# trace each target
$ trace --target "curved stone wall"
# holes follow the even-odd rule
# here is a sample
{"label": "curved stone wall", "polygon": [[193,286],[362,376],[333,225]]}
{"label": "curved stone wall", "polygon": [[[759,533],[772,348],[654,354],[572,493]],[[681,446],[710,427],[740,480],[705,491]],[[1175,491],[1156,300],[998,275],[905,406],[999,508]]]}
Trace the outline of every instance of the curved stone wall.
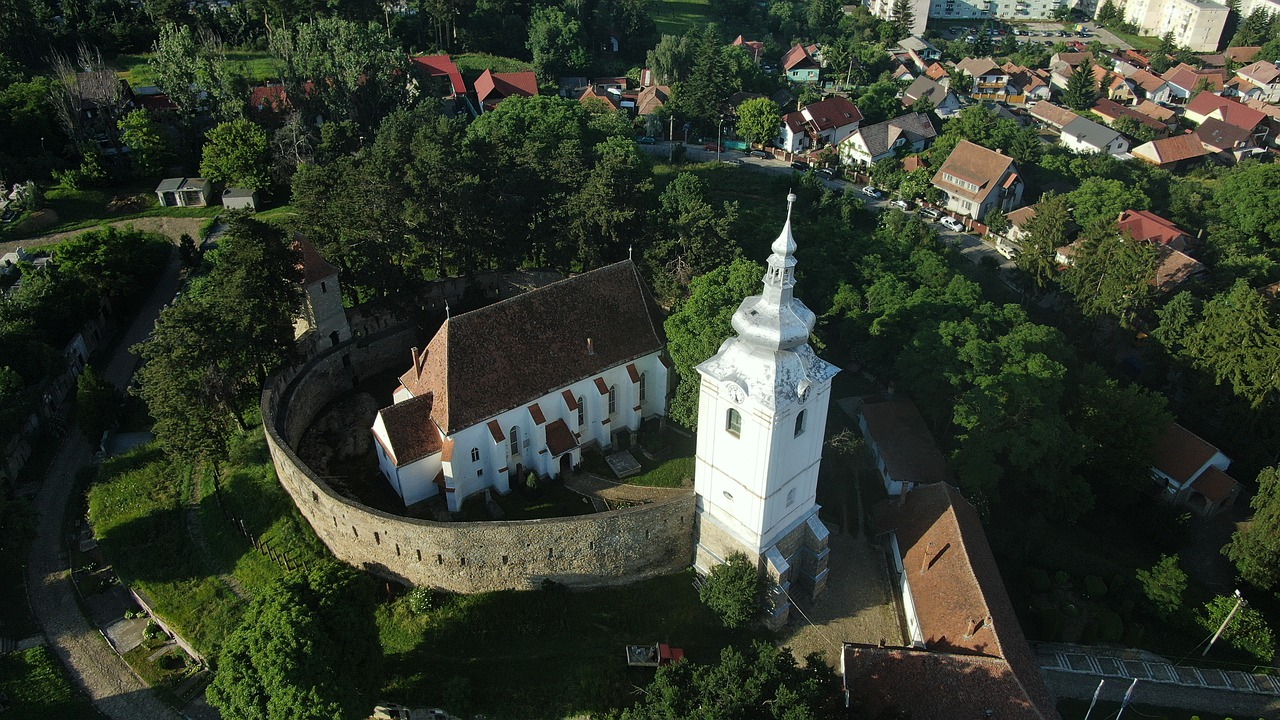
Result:
{"label": "curved stone wall", "polygon": [[302,366],[274,375],[262,394],[262,413],[267,441],[280,481],[323,542],[340,559],[384,577],[407,583],[465,593],[538,587],[545,579],[580,587],[617,585],[688,568],[693,558],[694,497],[692,491],[667,501],[593,515],[526,521],[442,523],[398,516],[370,508],[336,493],[298,458],[294,449],[315,415],[336,397],[351,390],[359,379],[407,362],[409,348],[426,340],[415,326],[401,326],[367,338],[358,337],[324,351]]}

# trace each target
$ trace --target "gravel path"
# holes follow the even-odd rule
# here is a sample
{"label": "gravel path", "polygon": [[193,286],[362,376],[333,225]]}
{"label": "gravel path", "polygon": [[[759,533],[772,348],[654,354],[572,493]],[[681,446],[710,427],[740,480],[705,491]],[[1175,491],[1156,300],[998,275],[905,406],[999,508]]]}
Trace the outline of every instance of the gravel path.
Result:
{"label": "gravel path", "polygon": [[[28,563],[27,576],[30,599],[37,619],[51,646],[61,659],[73,680],[83,688],[100,711],[113,720],[172,720],[179,715],[161,702],[110,647],[97,629],[90,624],[78,608],[63,547],[62,525],[77,470],[92,462],[92,449],[79,432],[71,429],[53,461],[35,501],[41,520]],[[108,364],[105,377],[119,388],[127,385],[137,361],[128,349],[147,336],[161,307],[173,297],[178,285],[178,264],[175,250],[162,277]]]}

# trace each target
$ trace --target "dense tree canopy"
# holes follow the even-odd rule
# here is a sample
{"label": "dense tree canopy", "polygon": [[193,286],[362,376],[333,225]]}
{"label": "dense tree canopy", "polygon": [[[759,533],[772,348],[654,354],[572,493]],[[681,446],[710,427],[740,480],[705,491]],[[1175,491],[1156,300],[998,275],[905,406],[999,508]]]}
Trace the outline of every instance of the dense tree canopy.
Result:
{"label": "dense tree canopy", "polygon": [[1261,471],[1257,478],[1258,490],[1249,504],[1254,511],[1252,519],[1241,529],[1234,533],[1231,542],[1222,550],[1236,565],[1241,577],[1248,582],[1263,589],[1274,589],[1280,585],[1280,468],[1270,467]]}
{"label": "dense tree canopy", "polygon": [[209,131],[201,160],[200,171],[205,178],[228,186],[264,190],[270,186],[269,142],[265,129],[246,119],[239,119],[220,124]]}

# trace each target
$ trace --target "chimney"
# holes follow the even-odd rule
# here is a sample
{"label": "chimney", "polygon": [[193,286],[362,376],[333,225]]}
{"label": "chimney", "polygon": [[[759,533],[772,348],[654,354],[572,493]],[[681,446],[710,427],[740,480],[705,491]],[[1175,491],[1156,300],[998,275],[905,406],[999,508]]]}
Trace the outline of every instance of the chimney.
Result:
{"label": "chimney", "polygon": [[426,349],[420,350],[414,346],[411,351],[415,379],[420,379],[423,368],[424,368],[428,353]]}
{"label": "chimney", "polygon": [[588,355],[595,355],[594,351],[593,342],[592,338],[588,337],[586,340],[587,352]]}
{"label": "chimney", "polygon": [[934,550],[935,546],[935,542],[929,542],[926,547],[925,552],[922,557],[922,563],[920,572],[923,573],[929,569],[932,565],[931,561],[935,554]]}
{"label": "chimney", "polygon": [[967,623],[965,638],[972,638],[982,626],[982,622],[978,619],[970,618]]}

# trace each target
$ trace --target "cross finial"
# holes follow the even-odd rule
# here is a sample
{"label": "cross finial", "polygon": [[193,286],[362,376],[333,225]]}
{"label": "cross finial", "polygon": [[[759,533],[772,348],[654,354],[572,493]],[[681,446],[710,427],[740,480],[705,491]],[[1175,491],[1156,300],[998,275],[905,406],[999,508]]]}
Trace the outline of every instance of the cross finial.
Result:
{"label": "cross finial", "polygon": [[791,216],[792,207],[797,198],[794,192],[789,191],[789,193],[787,196],[787,222],[790,222]]}
{"label": "cross finial", "polygon": [[630,260],[632,259],[632,255],[633,247],[634,246],[630,245],[628,247],[628,259]]}
{"label": "cross finial", "polygon": [[449,302],[446,298],[445,300],[446,320],[450,319],[450,307]]}

